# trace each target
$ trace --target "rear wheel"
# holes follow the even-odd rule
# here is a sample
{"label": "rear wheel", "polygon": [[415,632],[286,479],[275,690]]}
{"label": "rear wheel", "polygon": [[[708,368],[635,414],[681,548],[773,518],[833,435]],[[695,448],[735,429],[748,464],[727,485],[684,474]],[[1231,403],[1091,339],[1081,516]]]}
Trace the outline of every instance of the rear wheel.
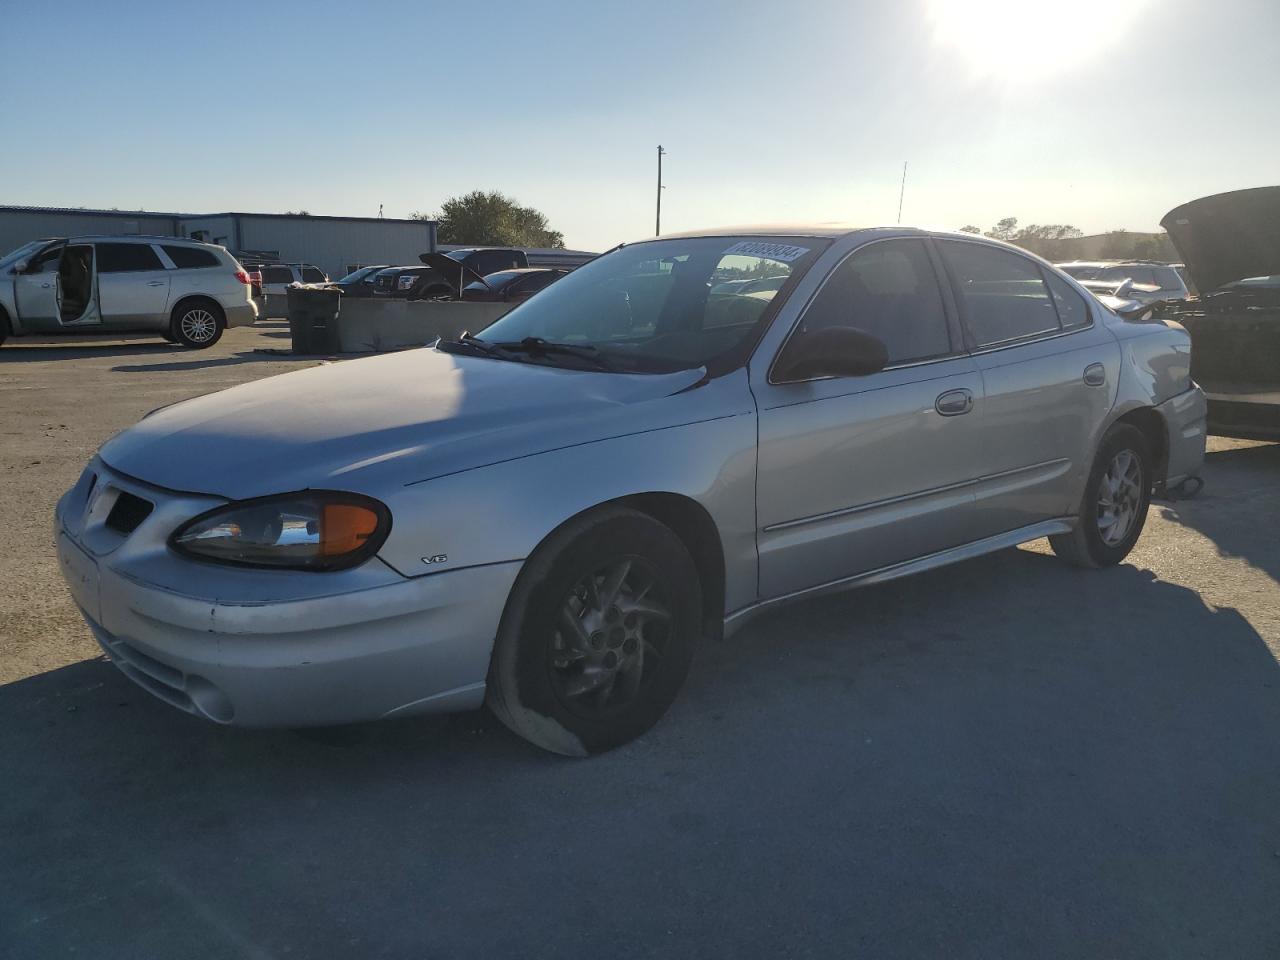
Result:
{"label": "rear wheel", "polygon": [[668,528],[645,514],[628,509],[606,508],[572,522],[552,536],[528,562],[509,598],[495,646],[486,698],[491,709],[512,731],[548,751],[581,757],[620,746],[649,730],[670,706],[686,678],[700,622],[701,599],[696,567],[680,539]]}
{"label": "rear wheel", "polygon": [[226,323],[221,310],[214,302],[202,299],[187,301],[179,305],[174,311],[169,332],[174,342],[193,349],[202,349],[214,345],[220,338]]}
{"label": "rear wheel", "polygon": [[1057,556],[1077,566],[1095,568],[1118,564],[1130,553],[1142,531],[1148,510],[1153,480],[1150,465],[1149,445],[1144,434],[1134,426],[1122,423],[1112,427],[1104,437],[1087,482],[1076,528],[1072,533],[1050,537],[1050,545]]}

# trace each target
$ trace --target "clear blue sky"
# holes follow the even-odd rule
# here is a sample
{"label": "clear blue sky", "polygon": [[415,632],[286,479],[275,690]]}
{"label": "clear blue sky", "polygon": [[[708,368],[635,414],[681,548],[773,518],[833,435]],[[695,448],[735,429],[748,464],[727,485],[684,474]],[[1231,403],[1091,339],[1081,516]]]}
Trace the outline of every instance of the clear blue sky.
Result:
{"label": "clear blue sky", "polygon": [[55,7],[8,0],[0,15],[0,203],[206,211],[306,209],[318,214],[406,216],[473,188],[499,189],[543,210],[572,246],[600,249],[653,232],[655,146],[669,149],[663,231],[749,221],[846,220],[869,224],[895,221],[902,161],[911,161],[903,221],[951,228],[1016,215],[1023,223],[1070,222],[1090,232],[1117,227],[1151,231],[1169,207],[1207,193],[1279,182],[1280,3],[1275,0],[1023,0],[820,0],[788,3],[741,0],[439,3],[110,3],[64,0]]}

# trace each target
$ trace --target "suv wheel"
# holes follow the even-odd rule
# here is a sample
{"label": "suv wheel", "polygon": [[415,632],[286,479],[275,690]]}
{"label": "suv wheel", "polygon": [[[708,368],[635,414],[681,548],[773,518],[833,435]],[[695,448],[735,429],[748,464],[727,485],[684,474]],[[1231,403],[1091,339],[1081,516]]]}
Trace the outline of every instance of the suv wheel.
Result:
{"label": "suv wheel", "polygon": [[649,730],[670,706],[686,678],[700,624],[701,597],[696,567],[681,540],[667,527],[639,511],[607,507],[573,521],[552,535],[529,560],[517,581],[504,612],[492,660],[485,698],[492,711],[515,733],[550,752],[581,757],[623,745]]}
{"label": "suv wheel", "polygon": [[221,310],[213,301],[203,300],[191,300],[183,303],[175,310],[171,321],[170,332],[173,341],[189,348],[202,349],[214,345],[220,338],[226,323]]}
{"label": "suv wheel", "polygon": [[1132,425],[1122,423],[1114,426],[1105,434],[1089,476],[1075,529],[1072,533],[1050,537],[1050,545],[1056,555],[1076,566],[1094,568],[1116,565],[1123,560],[1133,548],[1145,524],[1153,482],[1150,464],[1149,446],[1144,434]]}

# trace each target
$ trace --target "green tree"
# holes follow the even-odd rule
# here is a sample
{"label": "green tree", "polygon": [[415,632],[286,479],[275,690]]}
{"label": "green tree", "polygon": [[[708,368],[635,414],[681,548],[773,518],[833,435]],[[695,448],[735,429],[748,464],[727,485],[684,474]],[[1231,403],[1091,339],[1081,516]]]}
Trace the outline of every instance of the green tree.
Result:
{"label": "green tree", "polygon": [[549,228],[546,216],[534,208],[520,205],[515,199],[496,191],[477,191],[451,198],[442,204],[440,213],[434,215],[421,213],[412,214],[413,219],[438,220],[438,239],[440,243],[530,247],[564,247],[563,234]]}
{"label": "green tree", "polygon": [[1004,241],[1012,242],[1018,233],[1017,225],[1018,221],[1016,217],[1007,217],[1002,219],[990,230],[985,233],[987,237]]}
{"label": "green tree", "polygon": [[959,232],[970,234],[978,235],[982,233],[981,228],[975,225],[966,225],[959,228]]}

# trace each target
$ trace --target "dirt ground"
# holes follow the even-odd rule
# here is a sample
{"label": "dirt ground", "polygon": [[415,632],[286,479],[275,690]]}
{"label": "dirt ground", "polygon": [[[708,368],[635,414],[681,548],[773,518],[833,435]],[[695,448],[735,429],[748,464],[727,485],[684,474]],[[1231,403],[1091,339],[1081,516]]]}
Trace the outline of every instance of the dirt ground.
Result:
{"label": "dirt ground", "polygon": [[198,721],[154,700],[101,660],[59,577],[50,531],[54,504],[102,441],[159,405],[320,361],[253,352],[288,345],[282,324],[258,324],[201,353],[145,341],[42,345],[14,341],[0,349],[0,703],[0,957],[520,956],[1191,957],[1275,960],[1280,943],[1280,446],[1212,439],[1199,497],[1157,505],[1129,562],[1107,572],[1074,571],[1053,560],[1044,542],[762,616],[729,642],[700,648],[688,685],[668,717],[637,743],[585,763],[537,753],[481,713],[307,733],[237,731]]}

